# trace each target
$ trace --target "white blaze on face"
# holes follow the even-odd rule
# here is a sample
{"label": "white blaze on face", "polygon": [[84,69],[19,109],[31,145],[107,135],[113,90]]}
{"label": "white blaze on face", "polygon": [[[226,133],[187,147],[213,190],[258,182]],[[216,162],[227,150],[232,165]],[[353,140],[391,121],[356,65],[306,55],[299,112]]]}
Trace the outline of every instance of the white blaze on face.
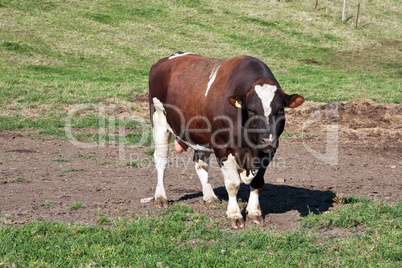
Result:
{"label": "white blaze on face", "polygon": [[261,100],[263,106],[264,112],[265,117],[268,118],[271,113],[271,104],[276,92],[277,88],[275,85],[264,84],[263,86],[257,85],[255,86],[255,90],[257,94]]}

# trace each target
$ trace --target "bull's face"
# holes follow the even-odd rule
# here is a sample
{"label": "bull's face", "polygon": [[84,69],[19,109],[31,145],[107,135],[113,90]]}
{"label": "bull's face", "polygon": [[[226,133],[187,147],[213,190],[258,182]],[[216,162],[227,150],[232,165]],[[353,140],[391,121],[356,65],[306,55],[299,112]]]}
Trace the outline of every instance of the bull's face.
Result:
{"label": "bull's face", "polygon": [[275,151],[278,148],[279,144],[278,138],[283,132],[285,124],[285,117],[284,108],[287,107],[293,108],[299,106],[304,102],[304,98],[298,94],[288,95],[283,92],[272,80],[264,79],[259,79],[248,92],[245,97],[236,97],[234,96],[229,99],[229,102],[236,107],[242,110],[242,124],[244,128],[245,139],[248,145],[269,152]]}

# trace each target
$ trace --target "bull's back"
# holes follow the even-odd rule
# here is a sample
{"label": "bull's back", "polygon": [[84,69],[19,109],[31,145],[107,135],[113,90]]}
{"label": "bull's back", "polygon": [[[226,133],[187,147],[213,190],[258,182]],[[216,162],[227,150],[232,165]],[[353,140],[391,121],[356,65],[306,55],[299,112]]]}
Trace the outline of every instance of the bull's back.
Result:
{"label": "bull's back", "polygon": [[184,55],[169,59],[165,58],[156,63],[151,69],[149,80],[149,96],[150,106],[154,105],[154,98],[163,103],[167,114],[167,120],[176,134],[181,132],[180,126],[182,126],[182,122],[193,122],[198,125],[188,126],[191,128],[200,128],[204,127],[202,122],[190,119],[197,117],[205,116],[206,99],[205,95],[214,73],[226,59],[220,59],[198,56],[200,55]]}
{"label": "bull's back", "polygon": [[[181,105],[185,100],[204,96],[213,71],[215,67],[225,60],[199,56],[200,55],[185,55],[177,57],[171,58],[168,57],[161,60],[152,67],[150,72],[149,89],[150,96],[156,97],[164,103]],[[198,99],[198,103],[202,102],[202,99]]]}

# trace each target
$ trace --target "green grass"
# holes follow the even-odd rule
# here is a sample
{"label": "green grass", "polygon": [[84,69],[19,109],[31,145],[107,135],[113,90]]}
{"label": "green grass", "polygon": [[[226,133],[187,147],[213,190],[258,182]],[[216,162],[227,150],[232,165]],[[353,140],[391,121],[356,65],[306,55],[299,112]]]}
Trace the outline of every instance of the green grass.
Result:
{"label": "green grass", "polygon": [[0,217],[8,220],[12,220],[14,218],[10,215],[5,214],[7,215],[3,216]]}
{"label": "green grass", "polygon": [[50,159],[50,161],[59,162],[70,162],[70,160],[62,158],[56,158],[54,159]]}
{"label": "green grass", "polygon": [[107,165],[111,163],[108,161],[97,161],[96,164],[99,165]]}
{"label": "green grass", "polygon": [[363,227],[372,230],[380,228],[383,226],[391,226],[396,229],[393,231],[402,231],[402,224],[401,220],[402,216],[402,203],[398,203],[396,206],[385,202],[373,202],[368,199],[357,198],[353,197],[346,197],[344,202],[347,204],[343,209],[337,209],[330,213],[323,215],[318,215],[311,213],[305,220],[303,225],[312,228],[352,228]]}
{"label": "green grass", "polygon": [[52,208],[53,206],[53,204],[51,202],[47,201],[39,206],[47,208]]}
{"label": "green grass", "polygon": [[100,225],[105,225],[109,223],[110,221],[109,217],[105,215],[101,214],[98,214],[97,217],[97,223]]}
{"label": "green grass", "polygon": [[133,160],[126,163],[127,166],[135,167],[139,167],[148,166],[152,163],[153,163],[153,160],[150,158],[142,158],[144,159],[137,160]]}
{"label": "green grass", "polygon": [[85,169],[77,168],[70,168],[66,169],[62,169],[61,171],[66,172],[77,172],[82,171]]}
{"label": "green grass", "polygon": [[155,151],[155,150],[156,149],[153,148],[149,149],[150,150],[143,152],[146,154],[150,156],[153,156]]}
{"label": "green grass", "polygon": [[71,210],[76,210],[83,207],[84,204],[82,202],[78,202],[77,200],[77,202],[69,204],[70,211]]}
{"label": "green grass", "polygon": [[90,159],[96,161],[98,160],[98,157],[96,155],[90,154],[78,154],[77,157],[81,158]]}
{"label": "green grass", "polygon": [[285,139],[289,138],[290,137],[297,136],[295,137],[300,137],[301,135],[301,133],[299,132],[286,132],[286,131],[282,133],[281,136],[282,137]]}
{"label": "green grass", "polygon": [[83,158],[90,159],[97,162],[95,163],[98,165],[107,165],[111,163],[107,161],[100,161],[96,155],[88,154],[78,154],[77,157],[79,158]]}
{"label": "green grass", "polygon": [[[132,120],[122,119],[117,120],[100,117],[95,113],[90,113],[85,115],[80,115],[76,118],[72,119],[69,125],[64,124],[67,121],[63,118],[49,118],[45,117],[36,119],[26,118],[22,116],[0,116],[0,129],[9,130],[13,130],[25,128],[40,129],[32,132],[32,136],[52,136],[61,139],[70,139],[69,133],[74,140],[92,143],[115,144],[138,145],[144,146],[151,144],[151,131],[149,123],[142,123]],[[70,129],[63,128],[70,125]],[[119,131],[121,127],[124,131]]]}
{"label": "green grass", "polygon": [[17,157],[15,152],[12,152],[10,155],[10,159],[9,157],[8,161],[13,162],[19,162],[19,159]]}
{"label": "green grass", "polygon": [[[357,200],[356,202],[334,210],[324,215],[310,215],[300,221],[305,227],[290,232],[273,232],[254,227],[234,232],[225,230],[219,220],[214,220],[203,214],[195,212],[188,206],[181,203],[163,210],[158,214],[148,217],[135,215],[135,219],[113,219],[98,213],[98,224],[107,226],[85,226],[51,222],[33,222],[19,226],[0,226],[0,260],[7,265],[26,266],[64,266],[91,265],[121,267],[137,266],[154,267],[160,262],[165,266],[176,267],[180,266],[195,267],[287,267],[291,266],[304,267],[398,267],[401,261],[401,218],[402,208],[401,204],[380,203],[367,200]],[[343,215],[359,217],[359,226],[343,223],[331,225],[320,223],[331,219],[334,223]],[[336,227],[337,233],[328,230]]]}
{"label": "green grass", "polygon": [[22,176],[17,176],[8,180],[9,183],[22,182],[26,181],[24,180],[26,179]]}

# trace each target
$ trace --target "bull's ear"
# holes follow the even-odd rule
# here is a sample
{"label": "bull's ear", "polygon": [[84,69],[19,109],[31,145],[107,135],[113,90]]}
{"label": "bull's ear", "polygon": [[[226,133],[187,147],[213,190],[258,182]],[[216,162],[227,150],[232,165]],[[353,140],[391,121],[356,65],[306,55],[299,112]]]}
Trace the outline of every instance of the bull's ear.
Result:
{"label": "bull's ear", "polygon": [[237,96],[233,96],[229,97],[229,103],[233,106],[240,109],[245,109],[245,108],[242,98],[236,97]]}
{"label": "bull's ear", "polygon": [[293,94],[291,95],[287,95],[286,98],[286,107],[293,108],[297,107],[304,103],[305,99],[301,96],[297,94]]}

